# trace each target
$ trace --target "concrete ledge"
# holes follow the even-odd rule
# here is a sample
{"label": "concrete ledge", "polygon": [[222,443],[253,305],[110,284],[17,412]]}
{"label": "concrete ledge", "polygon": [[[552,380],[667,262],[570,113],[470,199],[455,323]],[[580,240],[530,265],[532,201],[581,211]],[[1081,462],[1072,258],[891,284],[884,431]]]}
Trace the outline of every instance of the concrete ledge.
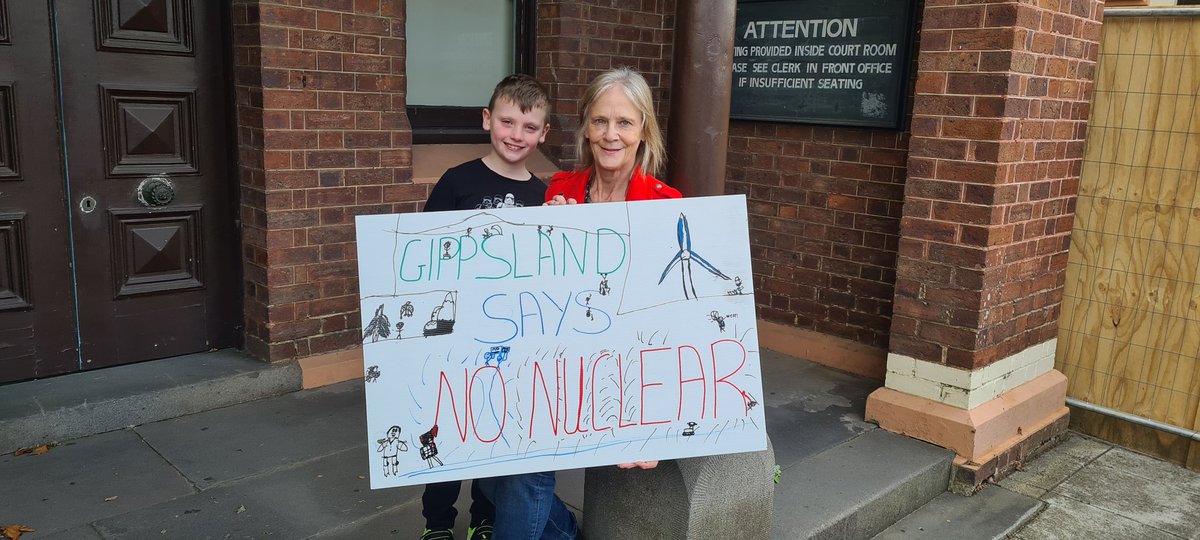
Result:
{"label": "concrete ledge", "polygon": [[969,533],[971,539],[1004,540],[1035,516],[1046,505],[1042,501],[993,485],[972,497],[964,497],[947,492],[942,494],[876,536],[871,540],[907,540],[917,538],[963,538]]}
{"label": "concrete ledge", "polygon": [[649,470],[622,470],[615,467],[588,468],[585,474],[583,537],[596,539],[620,538],[692,539],[727,538],[768,540],[771,536],[775,456],[769,437],[766,451],[661,461],[657,468]]}
{"label": "concrete ledge", "polygon": [[4,386],[0,406],[0,454],[11,453],[18,449],[54,441],[63,441],[190,414],[295,391],[301,389],[301,370],[294,362],[267,364],[234,350],[222,350],[96,370]]}
{"label": "concrete ledge", "polygon": [[302,386],[304,390],[364,377],[364,364],[362,347],[358,348],[298,359],[297,363],[302,371]]}
{"label": "concrete ledge", "polygon": [[760,319],[758,333],[760,346],[793,356],[809,360],[836,369],[878,380],[883,380],[886,372],[887,351],[848,340],[824,334],[765,321]]}
{"label": "concrete ledge", "polygon": [[1000,453],[1036,431],[1064,416],[1068,412],[1065,406],[1066,378],[1059,371],[1051,371],[1008,391],[992,400],[970,410],[962,409],[928,399],[885,388],[877,390],[868,398],[865,419],[876,422],[885,429],[951,449],[968,462],[981,464],[992,455]]}
{"label": "concrete ledge", "polygon": [[952,452],[880,429],[875,429],[784,470],[776,494],[778,503],[772,538],[837,540],[870,538],[940,494],[945,492],[950,474]]}

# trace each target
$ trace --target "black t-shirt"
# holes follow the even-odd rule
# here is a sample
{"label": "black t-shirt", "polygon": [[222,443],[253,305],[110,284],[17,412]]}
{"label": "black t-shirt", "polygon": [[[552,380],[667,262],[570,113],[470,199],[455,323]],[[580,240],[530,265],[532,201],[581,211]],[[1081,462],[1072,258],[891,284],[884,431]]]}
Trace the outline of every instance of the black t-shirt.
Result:
{"label": "black t-shirt", "polygon": [[431,192],[423,211],[486,209],[542,205],[547,185],[531,174],[529,180],[523,181],[510,179],[493,171],[485,165],[480,158],[449,169],[443,174]]}

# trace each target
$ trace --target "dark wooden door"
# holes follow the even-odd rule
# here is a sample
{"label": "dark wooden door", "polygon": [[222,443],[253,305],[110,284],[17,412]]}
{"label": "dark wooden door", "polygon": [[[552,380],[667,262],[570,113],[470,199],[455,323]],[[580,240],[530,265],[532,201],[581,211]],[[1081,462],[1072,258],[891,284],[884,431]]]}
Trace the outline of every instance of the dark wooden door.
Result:
{"label": "dark wooden door", "polygon": [[[68,178],[73,202],[82,367],[86,369],[230,346],[238,326],[236,270],[239,250],[234,229],[232,183],[227,162],[225,93],[219,0],[57,0],[56,4],[66,137]],[[97,203],[95,211],[84,213],[78,206],[85,196]]]}
{"label": "dark wooden door", "polygon": [[[77,325],[74,365],[55,373],[135,362],[234,345],[240,324],[238,274],[239,251],[235,223],[235,180],[230,177],[222,38],[221,2],[178,0],[51,0],[48,5],[53,18],[42,24],[51,58],[27,60],[40,69],[58,70],[58,84],[41,92],[50,104],[20,107],[48,130],[57,107],[61,118],[56,145],[25,146],[23,156],[34,162],[59,160],[58,200],[49,195],[12,210],[30,216],[59,213],[66,223],[52,245],[73,246],[73,276],[41,275],[48,268],[37,261],[31,283],[46,281],[53,292],[61,289],[74,304],[68,311]],[[0,367],[0,381],[53,374]],[[45,10],[43,2],[21,2],[20,13]]]}
{"label": "dark wooden door", "polygon": [[78,364],[67,199],[61,159],[61,145],[50,17],[44,3],[31,10],[10,1],[0,0],[0,382],[55,374],[75,369]]}

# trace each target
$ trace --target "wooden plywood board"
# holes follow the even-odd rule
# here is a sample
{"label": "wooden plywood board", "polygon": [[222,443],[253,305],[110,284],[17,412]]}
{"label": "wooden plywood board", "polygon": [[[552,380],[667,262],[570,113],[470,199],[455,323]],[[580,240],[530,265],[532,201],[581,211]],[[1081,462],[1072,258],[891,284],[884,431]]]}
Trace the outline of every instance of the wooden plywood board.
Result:
{"label": "wooden plywood board", "polygon": [[[1061,317],[1056,366],[1069,377],[1068,394],[1075,398],[1187,428],[1200,430],[1200,249],[1200,140],[1200,19],[1190,17],[1160,18],[1115,18],[1105,21],[1077,202]],[[1191,466],[1200,466],[1200,445],[1094,415],[1075,413],[1072,423],[1087,432]]]}

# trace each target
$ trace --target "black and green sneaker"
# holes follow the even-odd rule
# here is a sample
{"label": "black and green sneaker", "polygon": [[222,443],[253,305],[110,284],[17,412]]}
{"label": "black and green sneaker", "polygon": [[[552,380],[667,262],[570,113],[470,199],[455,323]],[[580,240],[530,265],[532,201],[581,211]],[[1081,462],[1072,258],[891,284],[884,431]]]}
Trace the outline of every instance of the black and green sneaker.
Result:
{"label": "black and green sneaker", "polygon": [[447,528],[439,528],[437,529],[424,529],[423,533],[419,539],[420,540],[453,540],[454,536],[452,530]]}
{"label": "black and green sneaker", "polygon": [[478,523],[473,525],[468,528],[468,540],[493,540],[493,525],[491,521],[492,520],[484,519]]}

